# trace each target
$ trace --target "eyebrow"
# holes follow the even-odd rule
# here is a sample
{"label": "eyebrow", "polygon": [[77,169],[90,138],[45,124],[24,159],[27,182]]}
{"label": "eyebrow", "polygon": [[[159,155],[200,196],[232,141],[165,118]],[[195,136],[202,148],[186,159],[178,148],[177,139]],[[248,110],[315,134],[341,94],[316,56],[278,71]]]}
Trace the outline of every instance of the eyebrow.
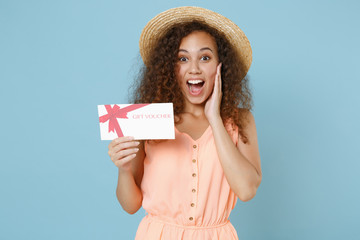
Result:
{"label": "eyebrow", "polygon": [[[203,47],[205,48],[202,48],[198,51],[203,51],[208,50],[212,52],[214,51],[212,49],[208,47]],[[184,52],[188,53],[188,51],[184,49],[179,49],[178,53],[179,52]]]}
{"label": "eyebrow", "polygon": [[204,47],[206,48],[201,48],[200,51],[210,50],[212,52],[214,51],[210,48],[208,47]]}

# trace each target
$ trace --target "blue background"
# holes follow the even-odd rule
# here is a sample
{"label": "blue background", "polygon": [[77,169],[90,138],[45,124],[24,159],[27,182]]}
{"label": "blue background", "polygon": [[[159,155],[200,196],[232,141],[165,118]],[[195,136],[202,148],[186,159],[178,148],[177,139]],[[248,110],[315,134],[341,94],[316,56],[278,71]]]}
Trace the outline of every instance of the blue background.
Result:
{"label": "blue background", "polygon": [[239,202],[230,217],[241,239],[300,239],[360,239],[359,219],[360,214],[359,145],[359,81],[360,3],[354,0],[320,1],[309,0],[297,1],[191,1],[185,0],[125,1],[98,1],[90,0],[38,1],[0,0],[0,97],[1,102],[0,229],[0,239],[133,239],[139,222],[145,213],[142,209],[134,215],[129,215],[122,210],[115,196],[117,170],[107,155],[107,141],[100,141],[96,104],[124,103],[128,101],[127,94],[139,62],[138,41],[142,29],[153,16],[169,8],[186,5],[202,6],[218,12],[230,18],[242,28],[250,40],[253,50],[253,63],[249,73],[254,96],[254,111],[258,132],[263,172],[263,181],[255,198],[248,203]]}

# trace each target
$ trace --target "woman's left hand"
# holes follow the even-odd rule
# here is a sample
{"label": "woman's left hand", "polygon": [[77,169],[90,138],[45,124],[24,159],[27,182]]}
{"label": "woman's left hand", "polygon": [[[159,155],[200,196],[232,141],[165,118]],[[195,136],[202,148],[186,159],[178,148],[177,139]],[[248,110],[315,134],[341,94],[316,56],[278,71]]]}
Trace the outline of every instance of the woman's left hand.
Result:
{"label": "woman's left hand", "polygon": [[214,86],[212,94],[208,99],[205,105],[205,114],[211,126],[217,120],[220,118],[220,108],[222,96],[221,81],[221,62],[217,67],[217,72],[215,78]]}

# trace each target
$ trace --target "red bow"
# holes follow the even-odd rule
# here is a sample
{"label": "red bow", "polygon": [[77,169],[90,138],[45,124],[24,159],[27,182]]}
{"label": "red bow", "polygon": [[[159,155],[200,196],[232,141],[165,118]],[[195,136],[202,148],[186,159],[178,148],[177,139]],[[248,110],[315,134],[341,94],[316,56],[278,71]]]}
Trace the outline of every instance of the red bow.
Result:
{"label": "red bow", "polygon": [[121,109],[120,108],[119,106],[115,104],[112,108],[111,105],[104,105],[107,111],[107,114],[100,117],[99,116],[99,120],[102,124],[103,123],[109,120],[109,132],[114,132],[115,130],[119,138],[124,136],[117,120],[117,118],[123,118],[128,119],[127,114],[129,112],[143,107],[149,105],[147,104],[133,104],[129,106],[125,107]]}

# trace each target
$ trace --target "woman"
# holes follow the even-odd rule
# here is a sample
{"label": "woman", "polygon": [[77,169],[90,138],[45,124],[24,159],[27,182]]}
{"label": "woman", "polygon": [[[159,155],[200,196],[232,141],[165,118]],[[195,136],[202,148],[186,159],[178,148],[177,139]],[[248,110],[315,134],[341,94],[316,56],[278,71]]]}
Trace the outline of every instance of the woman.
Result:
{"label": "woman", "polygon": [[140,39],[140,52],[146,66],[134,96],[134,103],[173,102],[175,118],[175,140],[151,141],[144,142],[134,141],[132,137],[124,137],[113,140],[109,146],[109,155],[119,170],[117,197],[122,207],[129,213],[134,213],[142,206],[148,212],[138,227],[136,239],[238,239],[236,231],[228,220],[231,211],[235,206],[237,198],[243,201],[247,201],[254,197],[262,178],[254,117],[251,113],[251,97],[245,76],[251,64],[251,49],[247,38],[237,26],[225,17],[206,9],[195,7],[181,7],[166,11],[153,18],[144,29]]}

